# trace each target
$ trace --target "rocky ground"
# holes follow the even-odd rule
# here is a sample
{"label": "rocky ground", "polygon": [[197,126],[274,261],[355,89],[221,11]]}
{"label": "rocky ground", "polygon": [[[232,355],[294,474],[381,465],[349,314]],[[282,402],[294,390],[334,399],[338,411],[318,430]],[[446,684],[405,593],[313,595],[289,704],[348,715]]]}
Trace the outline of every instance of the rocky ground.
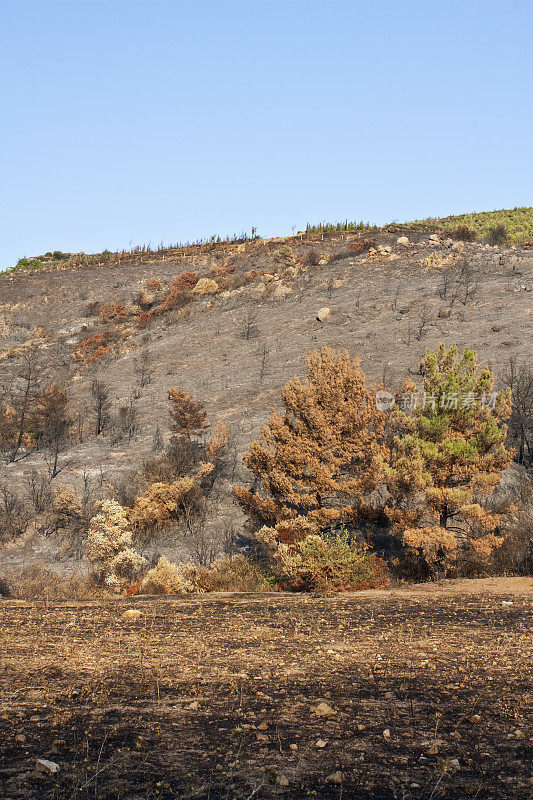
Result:
{"label": "rocky ground", "polygon": [[283,595],[214,595],[185,598],[142,598],[76,603],[2,601],[0,693],[0,795],[3,800],[36,800],[184,798],[236,799],[291,798],[435,799],[440,798],[526,798],[530,790],[528,715],[531,709],[529,628],[533,590],[531,579],[499,579],[434,584],[330,597]]}

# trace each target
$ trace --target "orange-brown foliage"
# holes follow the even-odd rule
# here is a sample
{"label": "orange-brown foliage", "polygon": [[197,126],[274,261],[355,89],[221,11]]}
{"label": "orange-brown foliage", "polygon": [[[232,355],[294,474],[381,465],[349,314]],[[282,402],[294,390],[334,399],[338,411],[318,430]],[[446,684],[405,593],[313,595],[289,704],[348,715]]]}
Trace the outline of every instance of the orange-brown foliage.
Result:
{"label": "orange-brown foliage", "polygon": [[189,271],[187,272],[183,272],[179,274],[173,279],[171,284],[173,288],[176,288],[183,291],[192,289],[198,281],[198,275],[193,272]]}
{"label": "orange-brown foliage", "polygon": [[142,330],[146,328],[149,324],[152,318],[152,314],[149,312],[142,312],[137,319],[137,324],[138,328]]}
{"label": "orange-brown foliage", "polygon": [[106,304],[100,309],[100,315],[103,322],[120,322],[127,318],[127,313],[125,307],[121,304],[110,305]]}

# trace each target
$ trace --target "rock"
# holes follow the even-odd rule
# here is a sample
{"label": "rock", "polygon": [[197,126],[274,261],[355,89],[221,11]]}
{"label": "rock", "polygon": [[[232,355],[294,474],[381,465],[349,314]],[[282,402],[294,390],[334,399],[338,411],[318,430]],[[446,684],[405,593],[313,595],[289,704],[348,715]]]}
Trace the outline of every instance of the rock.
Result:
{"label": "rock", "polygon": [[452,767],[459,768],[460,766],[459,760],[456,758],[450,760],[450,764]]}
{"label": "rock", "polygon": [[318,312],[316,316],[316,318],[320,323],[324,322],[331,314],[331,309],[327,307],[322,307]]}
{"label": "rock", "polygon": [[389,691],[385,693],[385,698],[388,699],[395,699],[396,697],[395,693],[391,691]]}
{"label": "rock", "polygon": [[25,735],[23,734],[19,734],[15,736],[15,742],[20,743],[25,743],[27,740]]}
{"label": "rock", "polygon": [[440,238],[439,235],[435,234],[431,234],[428,239],[432,242],[436,242],[436,243],[440,242]]}
{"label": "rock", "polygon": [[282,775],[277,778],[277,782],[279,786],[285,787],[289,786],[289,781],[287,777],[283,775]]}
{"label": "rock", "polygon": [[326,777],[325,781],[328,782],[339,784],[343,781],[344,777],[343,773],[341,771],[337,770]]}
{"label": "rock", "polygon": [[125,611],[121,614],[122,619],[131,620],[135,620],[139,619],[142,615],[141,611],[137,609],[129,609]]}
{"label": "rock", "polygon": [[438,318],[442,319],[446,319],[450,318],[451,314],[451,308],[444,308],[439,310],[438,314]]}
{"label": "rock", "polygon": [[198,701],[192,701],[187,707],[187,709],[192,710],[197,710],[199,709],[199,705]]}
{"label": "rock", "polygon": [[481,724],[482,720],[481,716],[477,714],[474,714],[470,719],[471,722],[475,724]]}
{"label": "rock", "polygon": [[268,724],[265,722],[261,722],[257,727],[258,730],[267,730],[268,728]]}
{"label": "rock", "polygon": [[294,743],[291,743],[290,746],[290,750],[293,751],[297,751],[298,749],[298,745]]}
{"label": "rock", "polygon": [[318,739],[315,744],[316,748],[322,749],[322,748],[326,747],[327,742],[322,739]]}
{"label": "rock", "polygon": [[410,243],[408,237],[406,236],[400,236],[397,240],[397,244],[403,246],[407,247]]}
{"label": "rock", "polygon": [[332,288],[335,289],[341,288],[345,282],[341,279],[335,278],[332,282]]}
{"label": "rock", "polygon": [[465,246],[463,242],[459,241],[456,241],[452,246],[452,250],[459,252],[463,252]]}
{"label": "rock", "polygon": [[498,333],[496,332],[500,332],[502,330],[502,326],[500,325],[493,325],[492,327],[492,331]]}
{"label": "rock", "polygon": [[278,299],[282,299],[292,293],[292,289],[281,282],[278,282],[274,289],[271,296]]}
{"label": "rock", "polygon": [[337,712],[330,706],[324,702],[320,702],[316,706],[311,708],[311,713],[318,717],[321,717],[335,715]]}
{"label": "rock", "polygon": [[54,774],[60,771],[60,767],[56,762],[50,761],[46,759],[37,759],[36,766],[36,770],[41,773],[46,774]]}
{"label": "rock", "polygon": [[319,266],[324,266],[328,264],[328,260],[324,258],[323,258],[319,260]]}
{"label": "rock", "polygon": [[390,731],[389,729],[385,729],[383,732],[383,737],[387,739],[390,738]]}

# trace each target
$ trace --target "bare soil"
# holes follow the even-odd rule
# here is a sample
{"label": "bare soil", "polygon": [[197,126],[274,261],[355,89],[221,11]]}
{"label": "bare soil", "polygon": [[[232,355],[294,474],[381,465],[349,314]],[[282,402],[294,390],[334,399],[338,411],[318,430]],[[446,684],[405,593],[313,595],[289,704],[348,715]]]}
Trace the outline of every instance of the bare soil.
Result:
{"label": "bare soil", "polygon": [[[529,621],[533,596],[533,581],[523,578],[450,581],[389,590],[330,596],[216,594],[183,598],[157,597],[66,603],[7,601],[1,603],[0,738],[0,796],[5,800],[23,798],[46,800],[141,798],[367,798],[526,798],[529,791],[527,716],[531,706]],[[37,758],[58,762],[60,769],[55,775],[36,772]],[[121,616],[129,608],[141,612],[136,620]]]}

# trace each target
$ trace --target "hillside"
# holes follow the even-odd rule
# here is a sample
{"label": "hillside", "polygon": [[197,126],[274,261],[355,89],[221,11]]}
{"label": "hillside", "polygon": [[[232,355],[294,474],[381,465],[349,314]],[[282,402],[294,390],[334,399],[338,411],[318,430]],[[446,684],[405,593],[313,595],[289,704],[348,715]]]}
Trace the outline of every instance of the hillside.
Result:
{"label": "hillside", "polygon": [[[533,207],[522,207],[509,210],[473,213],[401,223],[394,222],[381,227],[365,222],[348,221],[333,223],[324,222],[306,225],[306,236],[351,233],[371,233],[415,230],[428,233],[454,233],[459,228],[467,229],[471,235],[471,240],[493,244],[531,244],[533,240]],[[7,270],[33,271],[37,269],[67,269],[98,265],[110,265],[116,262],[127,263],[140,263],[155,256],[159,258],[191,254],[205,248],[212,249],[214,245],[222,246],[242,243],[256,238],[256,229],[252,229],[251,238],[245,233],[224,238],[215,236],[193,243],[179,243],[168,246],[161,245],[154,250],[149,243],[118,252],[106,250],[97,254],[75,253],[66,253],[60,250],[51,251],[40,255],[20,258],[16,266]],[[494,236],[500,240],[493,242]],[[495,228],[501,229],[494,233]]]}
{"label": "hillside", "polygon": [[[483,362],[501,376],[511,359],[526,365],[531,359],[531,296],[533,253],[527,248],[497,248],[477,242],[462,242],[412,229],[407,244],[398,243],[398,231],[307,233],[284,239],[217,242],[155,252],[124,254],[101,261],[57,262],[55,269],[15,270],[0,277],[0,369],[6,399],[22,390],[22,375],[30,353],[39,361],[37,381],[42,388],[56,380],[68,389],[71,424],[68,443],[59,455],[59,475],[54,481],[84,491],[90,486],[94,496],[114,495],[130,503],[136,487],[131,477],[146,459],[153,458],[169,435],[167,390],[172,386],[188,391],[206,405],[211,425],[220,419],[229,427],[230,443],[204,527],[216,548],[239,535],[245,518],[231,496],[233,482],[251,482],[241,457],[279,399],[280,388],[289,377],[303,374],[305,353],[323,344],[346,348],[359,357],[370,381],[397,387],[410,375],[416,378],[425,349],[441,341],[475,348]],[[16,462],[2,464],[3,481],[27,496],[35,475],[46,472],[46,454],[22,449]],[[54,537],[29,539],[25,559],[43,559],[60,570],[73,565]],[[111,407],[107,428],[96,437],[90,386],[95,377],[109,386]],[[190,554],[190,541],[180,528],[156,548],[175,557]],[[190,271],[203,280],[186,299],[174,279]],[[3,563],[19,563],[20,553],[10,549]],[[331,314],[320,323],[316,312],[327,307]]]}

